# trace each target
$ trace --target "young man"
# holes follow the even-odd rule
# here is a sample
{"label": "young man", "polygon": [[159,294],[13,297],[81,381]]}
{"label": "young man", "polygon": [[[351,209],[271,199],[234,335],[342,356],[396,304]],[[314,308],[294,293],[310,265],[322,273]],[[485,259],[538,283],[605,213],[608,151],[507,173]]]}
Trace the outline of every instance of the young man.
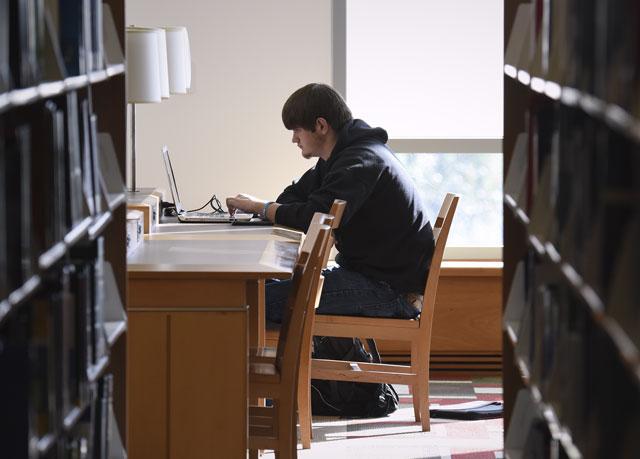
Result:
{"label": "young man", "polygon": [[[421,200],[408,174],[386,145],[387,132],[380,128],[372,128],[361,120],[353,119],[349,109],[339,94],[327,85],[313,83],[300,88],[289,97],[281,111],[284,126],[293,132],[292,141],[297,144],[305,158],[318,157],[317,163],[296,182],[284,189],[274,203],[243,194],[228,198],[226,202],[231,214],[237,210],[258,213],[278,224],[306,231],[315,212],[328,213],[334,199],[346,200],[347,204],[340,227],[336,230],[337,266],[324,271],[325,281],[317,313],[383,317],[414,318],[419,314],[423,291],[434,248],[432,228]],[[276,281],[266,285],[266,320],[280,323],[289,288],[289,281]]]}

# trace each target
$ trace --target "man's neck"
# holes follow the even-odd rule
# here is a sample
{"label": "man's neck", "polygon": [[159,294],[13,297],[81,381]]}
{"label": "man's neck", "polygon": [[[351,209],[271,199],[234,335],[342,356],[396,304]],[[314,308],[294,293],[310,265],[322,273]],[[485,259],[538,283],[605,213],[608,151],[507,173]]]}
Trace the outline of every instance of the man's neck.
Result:
{"label": "man's neck", "polygon": [[329,160],[337,142],[337,137],[336,132],[332,131],[328,133],[323,146],[322,151],[319,156],[325,161]]}

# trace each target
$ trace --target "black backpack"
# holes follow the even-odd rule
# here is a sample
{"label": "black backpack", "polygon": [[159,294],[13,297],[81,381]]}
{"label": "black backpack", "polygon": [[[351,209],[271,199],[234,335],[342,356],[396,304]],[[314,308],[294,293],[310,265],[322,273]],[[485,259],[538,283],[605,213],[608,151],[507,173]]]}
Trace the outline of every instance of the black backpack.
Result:
{"label": "black backpack", "polygon": [[[399,401],[398,395],[391,385],[376,383],[360,383],[344,381],[332,381],[311,379],[311,397],[312,413],[316,415],[337,416],[355,418],[383,417],[397,410]],[[367,342],[372,353],[367,352],[359,338],[347,338],[323,337],[315,336],[313,340],[314,348],[312,357],[319,359],[342,360],[380,363],[380,358],[374,339],[368,339]]]}

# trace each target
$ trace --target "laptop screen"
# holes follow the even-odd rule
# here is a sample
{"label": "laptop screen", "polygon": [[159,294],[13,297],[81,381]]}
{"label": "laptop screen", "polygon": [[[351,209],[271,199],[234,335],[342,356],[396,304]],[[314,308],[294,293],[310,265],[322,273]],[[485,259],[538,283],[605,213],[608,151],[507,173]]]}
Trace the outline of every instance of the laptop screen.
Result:
{"label": "laptop screen", "polygon": [[168,146],[164,146],[162,150],[163,161],[169,184],[173,200],[176,207],[176,212],[181,213],[183,211],[177,187],[173,170],[169,154]]}

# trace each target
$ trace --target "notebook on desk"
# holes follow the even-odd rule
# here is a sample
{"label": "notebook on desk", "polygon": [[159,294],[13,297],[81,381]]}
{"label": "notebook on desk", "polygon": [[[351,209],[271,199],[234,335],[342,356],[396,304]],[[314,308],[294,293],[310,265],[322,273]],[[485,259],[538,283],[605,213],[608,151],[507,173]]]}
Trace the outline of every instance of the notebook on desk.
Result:
{"label": "notebook on desk", "polygon": [[241,213],[236,212],[233,216],[226,212],[211,212],[189,211],[185,210],[181,203],[173,170],[169,154],[168,146],[164,146],[162,150],[163,161],[169,184],[170,190],[176,210],[178,221],[182,223],[227,223],[243,221],[251,221],[253,214]]}

